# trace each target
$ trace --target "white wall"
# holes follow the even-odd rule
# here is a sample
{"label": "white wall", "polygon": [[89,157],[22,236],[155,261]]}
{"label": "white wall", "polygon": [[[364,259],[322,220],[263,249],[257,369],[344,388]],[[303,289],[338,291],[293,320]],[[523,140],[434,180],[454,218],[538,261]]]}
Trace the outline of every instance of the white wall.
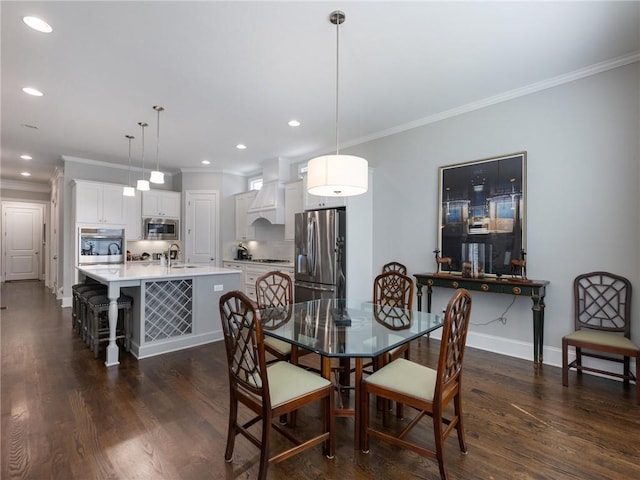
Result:
{"label": "white wall", "polygon": [[[396,260],[406,264],[412,273],[434,271],[433,251],[437,244],[438,167],[520,151],[527,150],[527,273],[530,278],[548,280],[544,339],[546,362],[558,364],[562,336],[572,329],[572,280],[578,274],[595,270],[608,270],[628,277],[634,286],[639,287],[640,203],[640,65],[635,63],[610,71],[351,148],[349,153],[365,156],[375,170],[373,209],[373,267],[378,271],[385,262]],[[496,322],[486,326],[478,325],[499,317],[512,301],[512,296],[474,293],[469,344],[532,359],[532,330],[531,301],[526,298],[518,299],[508,312],[506,326]],[[640,342],[640,294],[636,293],[633,303],[634,320],[631,337]],[[438,289],[434,294],[434,311],[443,310],[453,291]]]}

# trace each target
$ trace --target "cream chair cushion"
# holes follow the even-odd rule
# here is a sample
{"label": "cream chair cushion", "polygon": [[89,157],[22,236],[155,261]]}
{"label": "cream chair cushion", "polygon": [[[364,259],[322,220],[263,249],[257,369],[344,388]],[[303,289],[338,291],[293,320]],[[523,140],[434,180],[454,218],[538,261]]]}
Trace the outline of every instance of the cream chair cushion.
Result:
{"label": "cream chair cushion", "polygon": [[364,381],[370,384],[378,386],[423,400],[432,401],[434,396],[437,372],[432,369],[410,361],[403,358],[400,358],[388,364],[379,370],[368,376]]}
{"label": "cream chair cushion", "polygon": [[267,374],[272,407],[276,407],[279,405],[292,400],[300,396],[326,387],[332,383],[330,381],[316,374],[303,369],[287,362],[276,362],[267,367]]}
{"label": "cream chair cushion", "polygon": [[279,352],[283,355],[290,355],[291,351],[291,344],[275,338],[266,336],[264,338],[264,343]]}
{"label": "cream chair cushion", "polygon": [[575,341],[583,341],[600,344],[600,345],[605,346],[626,349],[632,351],[638,351],[640,348],[629,339],[621,335],[617,334],[585,329],[581,329],[565,336],[565,338]]}

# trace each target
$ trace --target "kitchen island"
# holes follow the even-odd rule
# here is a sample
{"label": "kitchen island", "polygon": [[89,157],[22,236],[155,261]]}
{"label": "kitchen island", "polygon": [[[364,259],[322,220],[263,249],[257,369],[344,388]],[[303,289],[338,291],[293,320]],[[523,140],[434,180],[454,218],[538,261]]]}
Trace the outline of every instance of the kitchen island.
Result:
{"label": "kitchen island", "polygon": [[219,314],[219,299],[226,291],[241,289],[241,272],[237,270],[197,264],[187,265],[161,266],[157,264],[138,264],[127,263],[114,265],[90,265],[77,267],[81,279],[88,277],[108,286],[110,339],[106,354],[106,366],[119,365],[119,351],[115,341],[118,312],[117,299],[123,293],[133,297],[132,331],[128,333],[131,353],[139,359],[217,341],[223,338]]}

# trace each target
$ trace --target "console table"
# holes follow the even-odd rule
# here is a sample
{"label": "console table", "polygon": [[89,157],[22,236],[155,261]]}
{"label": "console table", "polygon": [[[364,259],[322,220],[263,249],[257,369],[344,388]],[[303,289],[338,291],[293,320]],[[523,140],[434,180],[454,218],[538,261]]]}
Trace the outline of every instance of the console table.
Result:
{"label": "console table", "polygon": [[543,280],[528,280],[509,278],[498,279],[493,277],[481,278],[469,278],[454,274],[442,273],[426,273],[424,274],[415,274],[417,289],[418,310],[422,310],[422,287],[427,286],[427,312],[431,313],[432,293],[432,287],[453,288],[464,288],[471,291],[476,291],[507,294],[530,297],[533,302],[532,310],[533,314],[533,332],[534,368],[538,368],[542,365],[543,357],[544,305],[545,288],[549,281]]}

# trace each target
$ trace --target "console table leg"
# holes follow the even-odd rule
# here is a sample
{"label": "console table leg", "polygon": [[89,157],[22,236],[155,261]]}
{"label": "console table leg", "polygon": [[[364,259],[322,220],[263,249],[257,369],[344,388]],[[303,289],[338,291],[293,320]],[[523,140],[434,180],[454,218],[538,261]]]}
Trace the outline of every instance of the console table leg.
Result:
{"label": "console table leg", "polygon": [[543,363],[543,345],[544,323],[544,308],[543,297],[536,295],[532,295],[533,307],[532,305],[533,319],[533,326],[534,330],[533,334],[534,352],[534,368],[539,369]]}

